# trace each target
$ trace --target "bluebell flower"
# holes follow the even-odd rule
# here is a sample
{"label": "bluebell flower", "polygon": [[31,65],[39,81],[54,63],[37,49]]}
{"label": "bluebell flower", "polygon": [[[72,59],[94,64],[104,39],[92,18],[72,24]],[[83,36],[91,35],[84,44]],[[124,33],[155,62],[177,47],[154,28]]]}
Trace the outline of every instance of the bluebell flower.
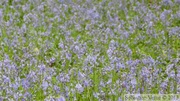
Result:
{"label": "bluebell flower", "polygon": [[6,83],[10,83],[11,79],[10,81],[10,78],[4,75],[3,75],[2,79],[3,77],[3,82]]}
{"label": "bluebell flower", "polygon": [[93,96],[98,99],[99,97],[99,93],[95,92],[93,92]]}
{"label": "bluebell flower", "polygon": [[65,97],[61,96],[55,101],[66,101]]}
{"label": "bluebell flower", "polygon": [[133,85],[136,85],[137,84],[136,79],[137,78],[133,78],[131,81],[132,86]]}
{"label": "bluebell flower", "polygon": [[41,73],[45,72],[46,68],[47,67],[43,64],[39,65],[38,66],[38,67]]}
{"label": "bluebell flower", "polygon": [[17,90],[19,87],[20,86],[18,82],[14,82],[16,83],[12,84],[12,87],[15,89],[13,90]]}
{"label": "bluebell flower", "polygon": [[176,3],[180,4],[180,0],[175,0],[175,4]]}
{"label": "bluebell flower", "polygon": [[123,101],[120,96],[118,99],[118,101]]}
{"label": "bluebell flower", "polygon": [[42,86],[43,90],[46,90],[47,89],[49,85],[47,81],[43,81]]}
{"label": "bluebell flower", "polygon": [[24,89],[28,89],[30,86],[30,82],[26,79],[22,79],[22,81],[21,82]]}
{"label": "bluebell flower", "polygon": [[168,5],[172,6],[173,4],[174,3],[170,0],[163,0],[164,5]]}
{"label": "bluebell flower", "polygon": [[75,87],[79,93],[81,93],[85,90],[84,89],[81,84],[78,83],[78,85],[77,83]]}
{"label": "bluebell flower", "polygon": [[58,86],[54,85],[54,89],[56,93],[60,93],[60,88]]}
{"label": "bluebell flower", "polygon": [[85,79],[85,74],[80,72],[79,70],[78,73],[78,80],[82,80]]}

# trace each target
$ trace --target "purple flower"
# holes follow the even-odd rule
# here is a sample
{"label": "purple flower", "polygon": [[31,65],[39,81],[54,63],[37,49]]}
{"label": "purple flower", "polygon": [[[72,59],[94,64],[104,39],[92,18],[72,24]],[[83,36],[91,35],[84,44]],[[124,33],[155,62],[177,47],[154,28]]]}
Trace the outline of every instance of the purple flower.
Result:
{"label": "purple flower", "polygon": [[30,98],[31,96],[32,95],[28,92],[25,92],[24,95],[25,98]]}
{"label": "purple flower", "polygon": [[77,83],[79,84],[76,84],[76,87],[75,87],[79,93],[81,93],[85,90],[84,89],[81,84]]}
{"label": "purple flower", "polygon": [[56,59],[57,58],[52,57],[50,60],[51,65],[53,63],[55,63]]}
{"label": "purple flower", "polygon": [[9,56],[5,54],[4,64],[7,65],[9,65],[11,61],[9,58]]}
{"label": "purple flower", "polygon": [[3,98],[0,97],[0,101],[4,101]]}
{"label": "purple flower", "polygon": [[165,23],[167,22],[167,15],[172,11],[170,10],[166,10],[160,14],[160,18],[164,24]]}
{"label": "purple flower", "polygon": [[85,74],[80,72],[79,70],[78,75],[78,79],[81,80],[85,78]]}
{"label": "purple flower", "polygon": [[118,99],[118,101],[123,101],[120,96]]}
{"label": "purple flower", "polygon": [[64,3],[66,1],[64,0],[57,0],[61,3]]}
{"label": "purple flower", "polygon": [[175,71],[170,71],[172,72],[168,73],[168,77],[174,78],[175,76]]}
{"label": "purple flower", "polygon": [[141,71],[141,75],[145,80],[146,82],[147,80],[147,79],[150,75],[150,71],[145,67],[143,67]]}
{"label": "purple flower", "polygon": [[2,17],[3,13],[3,9],[0,9],[0,19]]}
{"label": "purple flower", "polygon": [[100,94],[96,92],[93,92],[93,96],[96,98],[100,98],[99,97]]}
{"label": "purple flower", "polygon": [[163,0],[163,3],[166,5],[172,5],[174,3],[170,0]]}
{"label": "purple flower", "polygon": [[60,48],[64,49],[65,47],[63,43],[61,43],[63,42],[59,43],[59,48]]}
{"label": "purple flower", "polygon": [[66,53],[66,58],[69,60],[71,60],[72,54],[68,53]]}
{"label": "purple flower", "polygon": [[105,87],[105,83],[101,80],[100,82],[100,86]]}
{"label": "purple flower", "polygon": [[180,4],[180,0],[175,0],[175,4],[176,3]]}
{"label": "purple flower", "polygon": [[88,14],[90,18],[97,19],[100,17],[99,13],[94,10],[95,9],[91,9],[87,11],[87,15]]}
{"label": "purple flower", "polygon": [[13,84],[12,85],[15,90],[17,90],[19,87],[19,83],[17,82]]}
{"label": "purple flower", "polygon": [[30,71],[30,73],[25,77],[32,82],[36,82],[37,79],[38,81],[38,78],[35,72],[34,71]]}
{"label": "purple flower", "polygon": [[136,79],[137,78],[133,78],[131,81],[132,86],[133,85],[136,85],[137,84]]}
{"label": "purple flower", "polygon": [[44,91],[45,90],[49,87],[47,86],[49,86],[47,81],[43,81],[42,86]]}
{"label": "purple flower", "polygon": [[173,71],[174,64],[169,64],[167,67],[166,71],[167,75],[172,69]]}
{"label": "purple flower", "polygon": [[61,97],[56,100],[58,101],[66,101],[66,100],[63,96],[59,96]]}
{"label": "purple flower", "polygon": [[92,85],[91,84],[90,80],[85,80],[84,79],[83,84],[85,87]]}
{"label": "purple flower", "polygon": [[57,92],[55,93],[60,93],[60,88],[59,87],[55,85],[54,88],[54,90]]}
{"label": "purple flower", "polygon": [[143,64],[145,65],[150,64],[148,65],[153,64],[155,63],[155,62],[153,58],[151,57],[147,57],[149,58],[142,59]]}
{"label": "purple flower", "polygon": [[43,64],[39,65],[38,67],[40,70],[40,72],[44,72],[46,68],[47,67]]}
{"label": "purple flower", "polygon": [[116,63],[116,67],[119,71],[120,68],[125,68],[125,65],[119,62]]}
{"label": "purple flower", "polygon": [[180,27],[176,27],[178,26],[171,28],[169,31],[169,32],[171,36],[174,35],[178,35],[180,32]]}
{"label": "purple flower", "polygon": [[26,79],[22,79],[22,81],[21,82],[24,89],[28,89],[30,85],[30,84]]}
{"label": "purple flower", "polygon": [[64,75],[66,74],[62,73],[60,74],[55,78],[60,82],[69,82],[70,78],[68,74]]}
{"label": "purple flower", "polygon": [[4,74],[3,76],[3,82],[5,83],[9,83],[10,81],[9,77],[6,77]]}
{"label": "purple flower", "polygon": [[161,83],[160,87],[163,89],[167,89],[166,88],[168,85],[168,80],[167,82],[168,79],[165,80],[165,81]]}

